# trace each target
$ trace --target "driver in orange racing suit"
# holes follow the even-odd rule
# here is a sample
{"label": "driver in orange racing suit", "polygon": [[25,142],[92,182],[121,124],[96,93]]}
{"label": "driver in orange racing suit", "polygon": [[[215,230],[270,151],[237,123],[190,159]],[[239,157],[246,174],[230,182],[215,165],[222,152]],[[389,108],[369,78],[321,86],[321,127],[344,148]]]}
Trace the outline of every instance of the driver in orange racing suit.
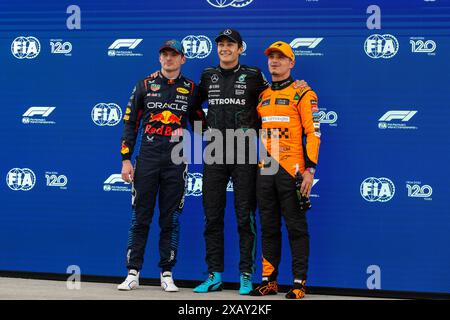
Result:
{"label": "driver in orange racing suit", "polygon": [[285,297],[289,299],[302,299],[305,294],[305,283],[307,276],[309,249],[309,236],[306,215],[306,209],[302,206],[304,200],[308,201],[309,196],[314,179],[315,168],[317,163],[320,141],[320,128],[316,93],[309,87],[295,89],[290,73],[295,64],[295,56],[290,46],[286,42],[278,41],[265,50],[268,60],[268,65],[273,81],[272,86],[261,93],[257,111],[261,119],[262,129],[261,140],[267,152],[280,165],[275,174],[267,174],[268,168],[267,164],[261,163],[257,178],[257,196],[262,232],[263,274],[262,284],[253,290],[250,295],[259,296],[277,294],[278,290],[277,282],[278,268],[281,256],[281,217],[283,216],[287,227],[292,256],[292,269],[294,280],[293,286]]}

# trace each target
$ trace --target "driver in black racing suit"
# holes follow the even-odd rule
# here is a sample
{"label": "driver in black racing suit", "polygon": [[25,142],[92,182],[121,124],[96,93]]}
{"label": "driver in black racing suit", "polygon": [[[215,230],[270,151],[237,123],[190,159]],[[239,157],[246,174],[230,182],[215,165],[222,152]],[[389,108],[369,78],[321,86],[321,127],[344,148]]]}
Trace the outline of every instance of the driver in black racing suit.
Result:
{"label": "driver in black racing suit", "polygon": [[234,147],[234,163],[226,163],[224,158],[222,162],[209,164],[205,160],[203,179],[203,201],[205,217],[205,226],[204,235],[206,243],[206,258],[209,276],[207,280],[195,288],[193,292],[202,293],[221,290],[222,286],[221,274],[224,270],[224,216],[227,186],[231,176],[234,190],[234,204],[238,225],[240,252],[240,294],[248,295],[252,289],[252,275],[254,271],[254,267],[256,244],[256,225],[255,221],[256,199],[256,182],[257,164],[248,162],[251,145],[247,144],[245,148],[245,164],[236,163],[237,154],[233,139],[225,140],[226,129],[240,129],[244,132],[249,129],[259,130],[259,122],[256,109],[259,94],[269,86],[267,81],[261,71],[257,68],[239,64],[239,56],[243,50],[243,43],[240,35],[236,30],[226,29],[221,32],[216,39],[218,54],[220,62],[220,66],[207,68],[203,71],[199,85],[199,102],[208,101],[207,124],[209,128],[219,130],[224,138],[224,155],[227,147]]}

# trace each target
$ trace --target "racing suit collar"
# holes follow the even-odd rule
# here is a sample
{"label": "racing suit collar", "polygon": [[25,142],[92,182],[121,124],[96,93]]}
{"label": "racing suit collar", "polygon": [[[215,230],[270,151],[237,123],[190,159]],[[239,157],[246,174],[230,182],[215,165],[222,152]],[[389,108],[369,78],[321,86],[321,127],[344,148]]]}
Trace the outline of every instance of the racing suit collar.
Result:
{"label": "racing suit collar", "polygon": [[271,85],[272,90],[280,90],[285,88],[292,84],[294,81],[292,77],[293,76],[289,76],[288,78],[281,81],[277,81],[272,83],[272,87]]}
{"label": "racing suit collar", "polygon": [[181,71],[178,76],[179,77],[177,77],[173,79],[166,78],[162,73],[162,71],[159,72],[159,77],[165,82],[163,83],[172,84],[173,84],[179,80],[182,76]]}
{"label": "racing suit collar", "polygon": [[239,63],[236,66],[230,69],[225,69],[221,67],[220,66],[219,64],[218,69],[222,74],[227,75],[234,73],[240,70],[240,66],[241,67]]}

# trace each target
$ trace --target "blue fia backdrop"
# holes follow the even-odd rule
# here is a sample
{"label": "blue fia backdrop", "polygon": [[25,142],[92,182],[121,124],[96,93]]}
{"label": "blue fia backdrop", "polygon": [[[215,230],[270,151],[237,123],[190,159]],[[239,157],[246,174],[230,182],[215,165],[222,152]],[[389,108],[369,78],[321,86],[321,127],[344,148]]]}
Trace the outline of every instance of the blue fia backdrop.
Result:
{"label": "blue fia backdrop", "polygon": [[[129,186],[115,178],[121,169],[120,140],[124,124],[116,119],[123,111],[135,82],[158,69],[158,49],[163,40],[174,38],[184,40],[189,58],[182,71],[185,75],[197,82],[204,67],[219,64],[213,38],[224,28],[234,28],[240,31],[247,46],[240,63],[259,67],[268,75],[264,49],[274,41],[283,40],[295,47],[297,62],[293,74],[296,79],[305,79],[318,94],[321,119],[322,142],[315,185],[312,192],[313,209],[308,213],[311,244],[309,286],[450,293],[450,216],[445,193],[449,191],[449,150],[448,109],[450,4],[446,1],[376,1],[381,10],[381,29],[367,29],[369,1],[207,0],[185,1],[76,1],[3,1],[0,5],[0,75],[3,143],[0,170],[4,180],[1,184],[0,245],[0,270],[64,273],[69,265],[78,265],[84,275],[124,276],[127,234],[131,218]],[[181,222],[180,246],[175,275],[177,279],[202,280],[206,274],[203,213],[201,199],[201,164],[189,166],[189,186]],[[238,238],[233,206],[233,194],[231,190],[228,194],[225,228],[225,281],[238,282]],[[158,212],[156,208],[146,253],[142,276],[155,279],[158,274]],[[290,249],[284,228],[279,281],[284,285],[292,282]],[[73,3],[81,9],[80,29],[70,29],[73,11],[65,12]],[[258,223],[256,282],[261,272],[260,232]],[[112,46],[119,39],[136,39],[121,46]]]}

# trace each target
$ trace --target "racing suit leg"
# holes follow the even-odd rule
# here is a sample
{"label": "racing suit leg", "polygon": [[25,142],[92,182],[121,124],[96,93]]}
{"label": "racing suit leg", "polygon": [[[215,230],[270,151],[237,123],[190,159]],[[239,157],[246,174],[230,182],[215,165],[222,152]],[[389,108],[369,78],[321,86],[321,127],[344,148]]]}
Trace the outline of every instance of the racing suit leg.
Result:
{"label": "racing suit leg", "polygon": [[136,166],[133,185],[133,203],[132,205],[133,211],[131,226],[129,230],[127,254],[127,269],[132,269],[141,270],[144,258],[144,254],[149,232],[149,228],[152,220],[159,181],[159,169],[154,160],[147,158],[143,159],[136,157]]}
{"label": "racing suit leg", "polygon": [[239,268],[241,273],[253,273],[255,268],[254,264],[256,251],[256,223],[255,219],[256,201],[256,184],[257,164],[236,164],[234,165],[230,165],[230,169],[233,182],[234,194],[234,204],[240,241],[240,259]]}
{"label": "racing suit leg", "polygon": [[296,191],[295,178],[293,177],[282,168],[280,170],[276,178],[277,188],[282,212],[286,225],[291,249],[292,259],[292,270],[294,279],[306,280],[307,278],[308,261],[309,253],[309,237],[307,221],[305,212],[301,212],[299,202]]}
{"label": "racing suit leg", "polygon": [[160,234],[159,245],[160,259],[159,266],[163,271],[171,271],[176,262],[179,239],[179,216],[181,215],[184,204],[184,198],[187,175],[187,164],[176,165],[170,162],[171,163],[161,169],[160,178],[159,203],[160,214],[159,218]]}
{"label": "racing suit leg", "polygon": [[206,243],[206,262],[208,266],[208,272],[223,272],[224,268],[224,212],[226,205],[226,190],[229,179],[229,174],[226,164],[205,164],[203,178],[203,203],[205,215],[205,226],[204,235]]}
{"label": "racing suit leg", "polygon": [[281,244],[282,237],[281,230],[281,215],[274,175],[262,175],[260,169],[257,178],[257,194],[258,206],[260,214],[260,219],[262,238],[262,244],[263,264],[262,277],[270,277],[269,281],[273,281],[276,280],[278,273],[278,267],[280,262],[282,245]]}

